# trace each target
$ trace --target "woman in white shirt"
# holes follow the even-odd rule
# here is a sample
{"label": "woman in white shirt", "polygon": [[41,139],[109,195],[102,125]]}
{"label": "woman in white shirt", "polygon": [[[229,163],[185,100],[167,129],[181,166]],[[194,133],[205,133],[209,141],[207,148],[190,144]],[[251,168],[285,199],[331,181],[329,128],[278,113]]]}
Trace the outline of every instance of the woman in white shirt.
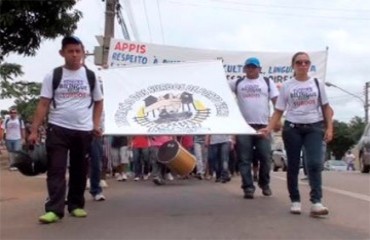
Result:
{"label": "woman in white shirt", "polygon": [[293,214],[301,214],[301,201],[298,186],[298,178],[300,163],[300,152],[304,146],[306,153],[306,163],[308,174],[309,184],[311,188],[310,195],[310,200],[312,204],[310,216],[318,216],[327,215],[329,211],[321,202],[322,196],[322,179],[321,175],[322,167],[322,140],[331,141],[333,134],[332,118],[333,112],[329,105],[325,90],[324,84],[320,81],[309,76],[308,73],[311,67],[311,62],[308,54],[304,52],[297,52],[292,58],[292,66],[294,70],[294,77],[283,84],[278,97],[274,113],[267,128],[259,130],[265,135],[269,134],[274,127],[280,120],[284,112],[286,112],[282,135],[287,154],[288,161],[287,178],[289,195],[292,203],[289,211]]}

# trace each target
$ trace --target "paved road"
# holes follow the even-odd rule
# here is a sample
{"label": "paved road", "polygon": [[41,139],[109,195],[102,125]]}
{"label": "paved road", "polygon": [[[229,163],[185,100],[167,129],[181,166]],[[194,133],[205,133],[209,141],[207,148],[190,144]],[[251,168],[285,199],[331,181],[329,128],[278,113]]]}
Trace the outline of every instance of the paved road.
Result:
{"label": "paved road", "polygon": [[10,172],[3,167],[0,171],[0,239],[163,239],[370,239],[370,175],[356,172],[347,173],[325,172],[324,176],[325,186],[324,190],[325,202],[330,210],[330,215],[322,220],[309,217],[308,187],[306,182],[301,182],[301,190],[303,198],[303,215],[289,215],[289,201],[286,189],[285,173],[280,172],[272,173],[273,197],[263,197],[259,188],[254,200],[243,199],[240,187],[240,178],[235,176],[230,183],[225,184],[195,180],[176,180],[164,186],[154,186],[151,181],[139,182],[117,182],[113,179],[108,179],[109,187],[104,190],[108,200],[104,202],[94,202],[86,192],[86,208],[90,216],[84,219],[76,219],[67,215],[63,220],[55,224],[47,225],[38,224],[37,219],[43,212],[43,201],[46,197],[45,186],[45,176],[25,177],[17,172]]}

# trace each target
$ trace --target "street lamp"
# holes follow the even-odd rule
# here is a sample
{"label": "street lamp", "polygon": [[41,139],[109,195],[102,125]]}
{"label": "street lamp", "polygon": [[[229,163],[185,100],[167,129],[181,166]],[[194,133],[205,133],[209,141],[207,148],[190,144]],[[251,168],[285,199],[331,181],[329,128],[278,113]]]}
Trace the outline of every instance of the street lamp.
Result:
{"label": "street lamp", "polygon": [[357,95],[346,90],[334,84],[329,82],[325,82],[325,85],[329,87],[333,87],[338,89],[356,98],[360,100],[363,104],[365,115],[365,123],[368,123],[368,106],[365,100]]}

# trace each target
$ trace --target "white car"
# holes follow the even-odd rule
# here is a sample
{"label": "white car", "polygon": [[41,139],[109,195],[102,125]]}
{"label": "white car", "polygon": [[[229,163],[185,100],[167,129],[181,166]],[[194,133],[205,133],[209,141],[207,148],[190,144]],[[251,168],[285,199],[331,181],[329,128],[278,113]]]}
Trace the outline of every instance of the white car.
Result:
{"label": "white car", "polygon": [[369,173],[370,171],[370,122],[365,128],[361,138],[358,144],[360,165],[360,169],[362,173]]}
{"label": "white car", "polygon": [[272,151],[272,168],[274,172],[278,171],[281,167],[282,171],[286,171],[287,169],[287,158],[285,150],[281,149],[276,149]]}
{"label": "white car", "polygon": [[333,171],[347,171],[347,163],[345,161],[341,160],[326,160],[324,164],[324,170]]}

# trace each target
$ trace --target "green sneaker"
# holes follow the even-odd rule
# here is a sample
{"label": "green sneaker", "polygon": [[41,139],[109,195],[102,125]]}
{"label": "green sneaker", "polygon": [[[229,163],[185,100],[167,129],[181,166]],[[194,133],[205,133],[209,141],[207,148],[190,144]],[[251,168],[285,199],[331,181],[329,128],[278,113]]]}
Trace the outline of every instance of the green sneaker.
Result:
{"label": "green sneaker", "polygon": [[53,212],[48,212],[43,215],[39,217],[39,222],[47,224],[56,222],[61,219]]}
{"label": "green sneaker", "polygon": [[79,208],[74,209],[72,212],[71,210],[71,215],[75,217],[82,218],[87,216],[87,212],[83,209]]}

